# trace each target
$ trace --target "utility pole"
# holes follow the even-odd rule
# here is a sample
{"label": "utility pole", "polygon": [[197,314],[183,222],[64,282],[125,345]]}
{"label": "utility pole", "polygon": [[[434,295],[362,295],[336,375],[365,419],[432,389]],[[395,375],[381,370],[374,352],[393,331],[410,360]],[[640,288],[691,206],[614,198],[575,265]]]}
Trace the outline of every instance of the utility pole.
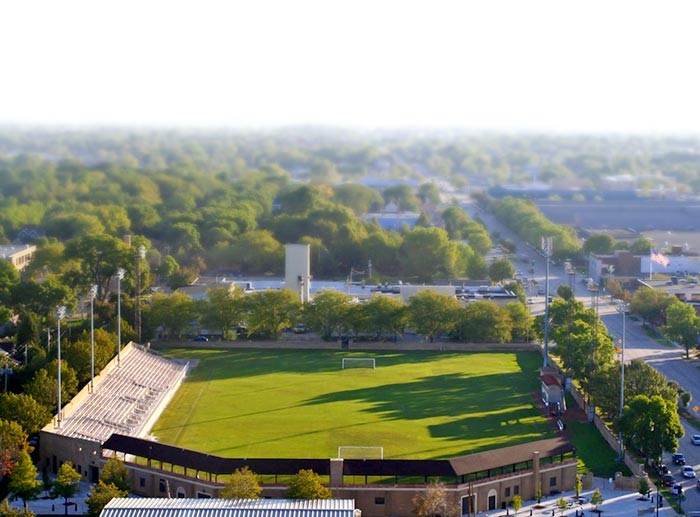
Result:
{"label": "utility pole", "polygon": [[544,332],[544,352],[543,367],[548,367],[548,352],[549,330],[549,299],[550,295],[549,288],[549,270],[550,256],[552,248],[552,237],[542,237],[542,248],[545,253],[546,268],[545,271],[545,309]]}

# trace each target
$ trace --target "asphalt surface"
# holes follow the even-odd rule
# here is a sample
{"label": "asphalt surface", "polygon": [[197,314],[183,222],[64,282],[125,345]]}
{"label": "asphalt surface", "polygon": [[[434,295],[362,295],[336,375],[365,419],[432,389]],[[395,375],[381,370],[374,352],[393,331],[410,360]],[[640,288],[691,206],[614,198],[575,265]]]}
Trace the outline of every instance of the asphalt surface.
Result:
{"label": "asphalt surface", "polygon": [[[634,359],[642,359],[662,373],[670,380],[678,382],[683,389],[691,393],[690,411],[697,405],[700,410],[700,363],[697,359],[685,360],[685,350],[681,347],[663,344],[651,338],[644,330],[640,319],[629,315],[625,316],[625,364]],[[516,245],[516,258],[512,264],[527,278],[535,281],[534,287],[529,288],[527,293],[533,303],[529,304],[532,312],[536,314],[544,312],[544,296],[537,296],[537,291],[545,285],[545,276],[546,264],[545,259],[538,250],[532,248],[519,237],[501,224],[492,215],[479,210],[473,204],[464,207],[468,214],[473,217],[477,214],[491,232],[498,231],[501,237],[513,241]],[[555,295],[558,285],[573,285],[576,296],[588,306],[597,305],[599,316],[616,342],[622,338],[623,318],[616,305],[612,304],[609,297],[599,293],[596,297],[589,292],[586,283],[578,273],[575,278],[570,278],[563,266],[549,264],[549,290],[551,295]],[[672,464],[670,452],[664,456],[665,463],[683,487],[686,498],[683,502],[683,510],[700,510],[700,491],[696,489],[696,479],[683,479],[680,472],[681,468]],[[686,421],[681,419],[686,435],[680,439],[679,451],[686,456],[687,464],[693,466],[697,472],[700,467],[700,446],[693,446],[690,440],[691,434],[700,434],[700,430],[696,430]],[[700,416],[700,411],[696,412]]]}

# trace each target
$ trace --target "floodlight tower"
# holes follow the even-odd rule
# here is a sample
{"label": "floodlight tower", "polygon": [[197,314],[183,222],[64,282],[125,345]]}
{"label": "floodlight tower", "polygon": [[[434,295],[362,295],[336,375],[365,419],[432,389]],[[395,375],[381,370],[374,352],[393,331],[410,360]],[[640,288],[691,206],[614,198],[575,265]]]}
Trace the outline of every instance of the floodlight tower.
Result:
{"label": "floodlight tower", "polygon": [[60,427],[61,423],[61,347],[61,321],[66,315],[66,306],[57,306],[57,324],[58,328],[57,333],[57,359],[58,363],[57,368],[57,409],[57,423],[56,427]]}
{"label": "floodlight tower", "polygon": [[118,326],[117,330],[118,342],[117,365],[120,366],[121,337],[121,282],[124,277],[125,271],[122,267],[117,270],[117,291],[118,295],[117,306],[117,310]]}
{"label": "floodlight tower", "polygon": [[98,285],[92,285],[89,292],[90,298],[91,322],[91,369],[90,392],[93,393],[94,391],[95,359],[95,355],[94,350],[95,346],[94,337],[94,300],[97,294],[98,290]]}
{"label": "floodlight tower", "polygon": [[146,248],[142,245],[138,247],[138,252],[136,256],[136,293],[135,330],[137,335],[138,343],[141,344],[141,322],[142,324],[141,315],[141,261],[146,258]]}

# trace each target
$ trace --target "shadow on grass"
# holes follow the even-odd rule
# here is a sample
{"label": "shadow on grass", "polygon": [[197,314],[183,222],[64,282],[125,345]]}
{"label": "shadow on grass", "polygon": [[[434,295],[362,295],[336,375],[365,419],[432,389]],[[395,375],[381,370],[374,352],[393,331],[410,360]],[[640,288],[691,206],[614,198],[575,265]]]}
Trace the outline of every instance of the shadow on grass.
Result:
{"label": "shadow on grass", "polygon": [[440,375],[424,377],[412,382],[333,392],[308,399],[304,405],[320,405],[341,402],[360,402],[367,406],[366,412],[380,413],[382,419],[407,421],[434,418],[456,418],[451,421],[428,426],[432,437],[450,440],[478,440],[494,436],[509,436],[514,439],[509,445],[525,441],[524,436],[542,436],[547,434],[548,426],[535,406],[530,392],[537,387],[537,381],[531,372],[525,372],[470,376],[459,374]]}
{"label": "shadow on grass", "polygon": [[192,379],[197,380],[202,379],[211,380],[262,375],[274,373],[319,373],[341,371],[342,357],[374,357],[377,361],[377,368],[399,364],[431,362],[441,355],[446,356],[437,352],[374,352],[365,351],[361,352],[306,350],[261,349],[211,350],[169,349],[173,356],[200,359],[200,364],[192,373]]}
{"label": "shadow on grass", "polygon": [[[165,354],[176,358],[197,359],[200,363],[190,373],[189,378],[193,381],[225,379],[240,377],[250,377],[278,373],[319,373],[340,371],[343,357],[375,357],[377,368],[416,363],[425,363],[456,356],[478,356],[479,354],[465,352],[409,351],[338,351],[316,350],[262,349],[198,349],[169,347]],[[538,355],[530,352],[516,353],[519,365],[532,373],[533,368],[533,358]]]}

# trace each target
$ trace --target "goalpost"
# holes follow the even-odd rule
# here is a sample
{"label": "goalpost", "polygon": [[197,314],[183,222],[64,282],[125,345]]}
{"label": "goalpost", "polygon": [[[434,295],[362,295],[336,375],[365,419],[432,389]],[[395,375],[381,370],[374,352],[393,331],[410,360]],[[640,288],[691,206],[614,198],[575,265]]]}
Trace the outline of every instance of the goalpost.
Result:
{"label": "goalpost", "polygon": [[382,446],[338,446],[338,459],[359,459],[363,460],[372,459],[384,459],[384,450]]}
{"label": "goalpost", "polygon": [[368,368],[375,369],[376,366],[374,358],[342,358],[342,369],[351,368]]}

